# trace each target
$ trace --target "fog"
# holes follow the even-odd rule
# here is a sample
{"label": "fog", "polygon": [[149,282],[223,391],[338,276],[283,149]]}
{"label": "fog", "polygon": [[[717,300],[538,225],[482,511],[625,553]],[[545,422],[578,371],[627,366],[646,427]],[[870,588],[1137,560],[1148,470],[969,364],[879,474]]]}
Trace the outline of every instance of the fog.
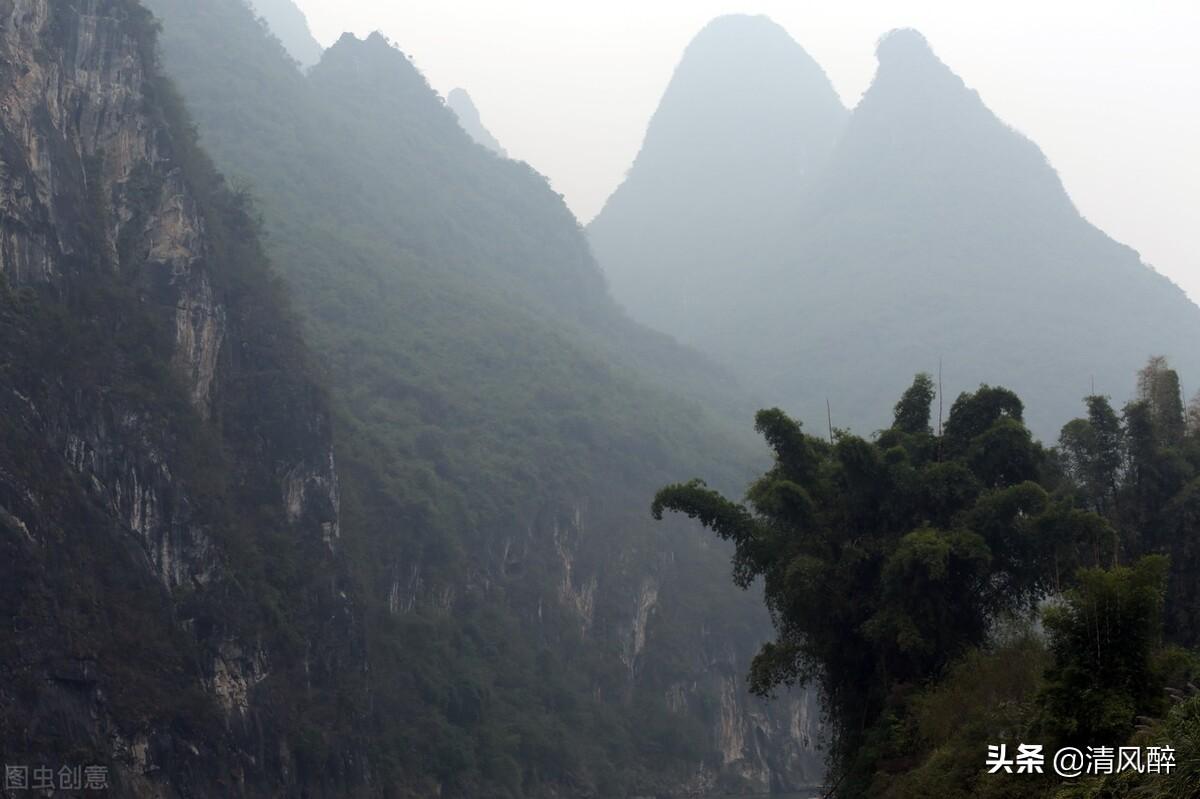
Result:
{"label": "fog", "polygon": [[985,15],[978,4],[691,3],[320,0],[0,0],[0,619],[0,794],[104,792],[127,799],[439,796],[443,799],[673,796],[888,799],[1110,796],[1176,799],[1200,780],[1200,304],[1197,252],[1196,8],[1022,2]]}
{"label": "fog", "polygon": [[924,33],[941,56],[1001,117],[1040,144],[1084,215],[1112,236],[1138,249],[1149,263],[1200,298],[1200,168],[1200,114],[1193,101],[1200,93],[1200,49],[1194,45],[1200,7],[1191,2],[1121,3],[1018,1],[981,9],[954,2],[864,2],[829,4],[711,0],[684,3],[523,1],[518,3],[357,0],[298,0],[318,40],[327,45],[348,29],[361,35],[379,29],[407,51],[442,95],[458,85],[469,90],[486,124],[509,152],[545,173],[585,224],[597,213],[636,155],[646,124],[686,43],[711,17],[728,12],[765,13],[781,24],[823,65],[845,102],[852,106],[868,84],[874,69],[873,45],[879,35],[893,27],[913,26]]}

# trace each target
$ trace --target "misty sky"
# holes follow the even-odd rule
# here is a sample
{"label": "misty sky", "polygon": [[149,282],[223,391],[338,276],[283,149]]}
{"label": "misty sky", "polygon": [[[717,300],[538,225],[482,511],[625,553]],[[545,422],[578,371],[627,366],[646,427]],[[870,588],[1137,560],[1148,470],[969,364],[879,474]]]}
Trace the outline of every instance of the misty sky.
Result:
{"label": "misty sky", "polygon": [[788,2],[581,0],[297,0],[321,44],[329,45],[346,29],[360,35],[379,29],[410,55],[441,94],[458,85],[470,91],[485,124],[511,154],[545,173],[585,224],[594,216],[633,160],[646,125],[688,40],[712,17],[731,12],[767,14],[782,25],[824,67],[847,106],[855,104],[874,72],[874,43],[880,34],[894,27],[917,27],[938,53],[1006,121],[1036,141],[1056,167],[1084,215],[1119,240],[1138,249],[1145,259],[1200,300],[1200,46],[1200,3],[1014,0],[999,5],[952,2]]}

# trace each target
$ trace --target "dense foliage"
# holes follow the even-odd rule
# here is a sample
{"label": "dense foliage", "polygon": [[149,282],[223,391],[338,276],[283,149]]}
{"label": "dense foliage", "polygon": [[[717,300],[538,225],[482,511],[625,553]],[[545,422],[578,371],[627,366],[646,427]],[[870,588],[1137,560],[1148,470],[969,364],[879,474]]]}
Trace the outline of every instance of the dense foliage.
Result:
{"label": "dense foliage", "polygon": [[[769,693],[780,685],[816,682],[823,692],[834,729],[833,772],[841,796],[1052,795],[1057,783],[1044,777],[984,775],[983,755],[989,743],[1118,746],[1134,735],[1136,719],[1161,718],[1169,706],[1165,686],[1182,686],[1195,670],[1196,658],[1171,644],[1194,644],[1194,552],[1200,530],[1178,509],[1190,499],[1197,461],[1175,373],[1156,358],[1140,374],[1138,396],[1118,418],[1104,397],[1088,397],[1089,417],[1065,425],[1060,448],[1049,452],[1033,441],[1023,422],[1023,405],[1012,391],[986,386],[957,398],[939,436],[931,428],[932,381],[920,374],[895,407],[894,425],[869,441],[839,431],[828,440],[803,434],[800,425],[778,410],[760,411],[756,425],[775,453],[775,466],[748,490],[745,505],[733,503],[698,481],[664,487],[654,501],[654,515],[678,510],[735,543],[734,581],[746,588],[760,578],[778,635],[756,656],[749,679],[756,692]],[[1040,615],[1041,632],[1022,628]]]}
{"label": "dense foliage", "polygon": [[[733,590],[717,591],[725,555],[703,545],[686,526],[656,530],[639,511],[656,486],[705,462],[713,465],[722,484],[737,485],[752,473],[753,453],[702,404],[679,399],[678,391],[708,396],[720,408],[736,405],[720,371],[667,339],[630,323],[610,299],[581,232],[560,198],[527,165],[499,158],[471,141],[410,61],[380,36],[342,39],[304,76],[237,0],[149,2],[163,20],[163,60],[195,112],[203,141],[225,171],[248,179],[260,200],[271,254],[288,281],[326,368],[336,406],[344,533],[368,607],[375,772],[380,783],[414,790],[497,796],[535,794],[555,785],[614,793],[639,785],[655,786],[725,764],[718,747],[720,681],[741,668],[769,628],[762,610]],[[686,711],[671,710],[668,696],[682,696]]]}
{"label": "dense foliage", "polygon": [[1169,556],[1171,565],[1165,625],[1169,639],[1191,648],[1200,644],[1200,589],[1194,575],[1200,572],[1200,544],[1196,532],[1200,527],[1200,394],[1185,409],[1179,376],[1162,357],[1155,357],[1139,372],[1135,397],[1118,414],[1105,396],[1087,397],[1087,417],[1077,418],[1063,427],[1058,445],[1062,464],[1077,504],[1103,515],[1116,530],[1110,557],[1115,563],[1147,552]]}
{"label": "dense foliage", "polygon": [[[792,726],[756,705],[754,735],[725,735],[749,714],[733,677],[768,630],[760,608],[720,579],[727,548],[710,548],[684,524],[655,528],[638,511],[651,489],[687,469],[712,468],[717,489],[697,481],[663,488],[652,509],[694,516],[731,544],[737,585],[762,584],[776,635],[749,665],[751,688],[763,695],[814,682],[827,700],[837,789],[846,796],[1193,796],[1199,778],[1195,646],[1200,638],[1200,403],[1185,408],[1177,374],[1157,358],[1140,373],[1135,400],[1119,411],[1096,395],[1050,451],[1033,441],[1017,394],[989,385],[957,397],[943,423],[933,379],[920,374],[895,406],[892,426],[869,439],[834,430],[814,437],[778,408],[757,415],[775,461],[738,505],[719,493],[747,476],[755,457],[717,419],[743,402],[718,368],[628,320],[611,301],[574,219],[538,174],[473,144],[405,56],[380,36],[344,39],[305,75],[239,0],[152,0],[166,21],[165,60],[199,114],[194,127],[170,85],[153,73],[155,25],[133,0],[107,0],[108,20],[124,20],[148,74],[143,123],[160,133],[156,158],[109,187],[100,155],[69,161],[78,148],[57,142],[55,184],[69,236],[56,285],[0,289],[0,428],[0,553],[10,565],[0,596],[0,738],[17,753],[104,759],[99,724],[150,739],[165,782],[268,793],[255,775],[282,774],[287,793],[340,795],[351,785],[382,795],[523,796],[673,790],[699,773],[709,787],[742,788],[738,769],[790,775]],[[929,219],[963,226],[1011,195],[985,158],[919,164],[951,185],[916,178],[917,189],[863,202],[858,172],[821,213],[854,207],[854,235],[821,237],[806,253],[823,268],[892,258],[896,249],[947,258],[926,283],[952,283],[959,245],[925,246]],[[174,308],[143,256],[168,173],[202,220],[203,268],[231,330],[211,408],[199,411],[172,372]],[[167,464],[172,498],[209,541],[214,577],[164,589],[143,550],[72,463],[87,426],[92,441],[114,442],[113,463]],[[855,170],[881,130],[924,141],[926,132],[896,101],[888,82],[923,77],[914,94],[1026,168],[1037,154],[961,96],[962,85],[903,37],[880,50],[901,71],[881,75],[834,160]],[[982,773],[984,747],[1032,737],[1049,745],[1161,741],[1181,749],[1178,778],[1057,780]],[[286,468],[313,455],[328,464],[328,402],[334,404],[344,552],[298,530],[281,500]],[[232,641],[268,654],[270,671],[251,675],[254,711],[239,729],[213,702],[221,647]],[[853,313],[959,333],[972,325],[1009,330],[1014,316],[996,301],[968,325],[947,325],[937,296],[897,309],[888,291],[885,312],[868,302]],[[1054,191],[998,206],[1065,222],[1083,254],[1113,254]],[[826,135],[841,115],[814,66],[775,30],[770,55],[829,102]],[[326,397],[269,254],[290,283],[330,387]],[[224,168],[250,179],[263,207],[259,220],[247,187],[229,188],[199,146],[197,128]],[[776,200],[805,169],[761,169],[735,193],[744,198],[768,172]],[[794,336],[776,336],[753,357],[778,369],[774,345],[806,359]],[[831,304],[814,292],[805,323],[825,332]],[[4,129],[5,177],[30,154]],[[1144,284],[1125,252],[1111,262],[1122,287]],[[974,299],[1028,292],[985,280],[967,287]],[[841,355],[856,381],[891,379]],[[1176,295],[1159,283],[1145,291],[1169,311]],[[857,228],[885,231],[889,245],[862,244]],[[1061,231],[1048,222],[1028,238],[1043,247]],[[794,298],[773,281],[739,285]],[[961,178],[987,189],[963,202]],[[1038,164],[1035,188],[1056,185]],[[970,227],[986,243],[1010,237]],[[79,697],[102,697],[102,716]],[[746,126],[708,130],[737,138]]]}
{"label": "dense foliage", "polygon": [[[919,690],[890,716],[885,734],[878,735],[872,792],[885,796],[1052,796],[1061,799],[1104,796],[1185,797],[1195,795],[1197,762],[1190,744],[1200,734],[1193,695],[1200,661],[1189,649],[1196,644],[1195,552],[1199,527],[1180,509],[1187,504],[1198,467],[1195,402],[1185,409],[1178,376],[1162,358],[1153,358],[1139,374],[1134,398],[1118,414],[1105,396],[1086,397],[1087,415],[1065,425],[1045,476],[1055,495],[1077,519],[1091,518],[1092,533],[1076,537],[1074,561],[1090,566],[1072,574],[1055,569],[1052,598],[1041,613],[1045,634],[993,639],[968,653],[946,676]],[[990,743],[1004,742],[1013,748],[1020,739],[1042,741],[1050,752],[1060,745],[1166,745],[1177,750],[1172,773],[1093,776],[1071,786],[1051,776],[1031,780],[1028,775],[987,775],[980,767],[980,755]],[[930,724],[929,709],[953,704],[958,714],[955,727]],[[961,701],[966,692],[976,701]]]}

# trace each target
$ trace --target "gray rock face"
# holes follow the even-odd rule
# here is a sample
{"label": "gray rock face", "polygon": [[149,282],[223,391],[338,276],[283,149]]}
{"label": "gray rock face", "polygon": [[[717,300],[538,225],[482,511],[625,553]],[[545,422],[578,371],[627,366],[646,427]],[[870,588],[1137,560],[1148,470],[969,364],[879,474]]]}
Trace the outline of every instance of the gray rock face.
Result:
{"label": "gray rock face", "polygon": [[[148,244],[141,256],[161,302],[174,308],[174,362],[195,406],[204,416],[210,412],[217,357],[225,334],[224,308],[215,302],[208,273],[198,265],[206,255],[202,225],[194,201],[179,172],[163,151],[162,129],[145,121],[143,91],[148,79],[136,47],[119,18],[52,10],[48,2],[15,1],[0,35],[0,49],[11,69],[0,100],[4,118],[7,189],[4,200],[3,271],[11,287],[36,284],[58,287],[74,278],[71,262],[89,258],[105,269],[120,269],[119,239],[135,234]],[[81,218],[93,209],[82,208],[90,193],[105,203],[108,218],[97,240],[85,241]],[[67,37],[69,60],[31,57],[54,29]],[[135,171],[150,173],[160,185],[152,198],[132,196],[146,176]]]}
{"label": "gray rock face", "polygon": [[[0,747],[11,761],[58,766],[93,762],[109,767],[114,796],[279,795],[307,777],[290,738],[289,716],[307,703],[287,693],[297,681],[315,689],[343,669],[358,669],[355,610],[341,589],[341,556],[337,553],[339,498],[327,409],[306,367],[291,320],[268,288],[269,278],[248,222],[183,129],[170,90],[154,72],[150,15],[129,0],[1,0],[0,5],[0,471],[0,549],[4,560],[0,612],[15,623],[0,636]],[[261,571],[267,542],[289,547],[291,576],[320,586],[272,615],[262,610],[283,579]],[[352,745],[336,754],[338,779],[352,783],[362,776]],[[286,642],[277,632],[284,617],[296,638]]]}

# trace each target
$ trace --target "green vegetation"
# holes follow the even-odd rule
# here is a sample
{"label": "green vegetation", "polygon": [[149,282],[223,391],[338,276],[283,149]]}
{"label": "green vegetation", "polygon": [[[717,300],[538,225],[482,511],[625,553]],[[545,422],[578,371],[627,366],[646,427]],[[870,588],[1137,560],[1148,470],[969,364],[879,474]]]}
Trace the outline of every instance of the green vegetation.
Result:
{"label": "green vegetation", "polygon": [[[753,689],[766,695],[781,685],[816,682],[826,701],[834,736],[831,764],[840,796],[1116,796],[1134,790],[1129,774],[1066,788],[1055,775],[987,774],[983,760],[989,744],[1042,743],[1051,754],[1060,746],[1111,746],[1178,735],[1180,744],[1197,736],[1194,699],[1171,707],[1196,673],[1200,658],[1179,647],[1195,645],[1195,550],[1200,532],[1186,512],[1200,467],[1196,428],[1188,428],[1177,375],[1158,357],[1139,374],[1137,397],[1118,418],[1104,397],[1087,398],[1088,416],[1065,425],[1058,450],[1045,451],[1027,432],[1020,400],[1006,389],[984,386],[955,400],[941,436],[930,429],[932,383],[920,374],[895,407],[894,425],[870,441],[839,431],[831,442],[804,434],[799,424],[778,410],[760,411],[756,425],[775,453],[775,466],[748,490],[745,506],[730,501],[698,481],[667,486],[654,499],[654,516],[673,510],[693,517],[735,545],[734,579],[745,588],[761,577],[777,638],[763,647],[749,673]],[[1184,796],[1168,776],[1147,775],[1137,784],[1138,796]]]}
{"label": "green vegetation", "polygon": [[[770,629],[763,611],[724,580],[726,553],[711,548],[687,526],[655,527],[639,511],[658,485],[707,463],[724,486],[744,484],[757,458],[739,435],[725,430],[718,412],[743,406],[722,371],[665,338],[631,323],[610,300],[578,225],[542,177],[473,143],[404,55],[377,34],[363,42],[346,36],[303,76],[237,0],[149,2],[163,21],[163,60],[195,113],[202,140],[224,171],[247,181],[260,201],[270,254],[286,277],[326,371],[334,403],[345,541],[365,605],[370,664],[372,767],[378,782],[423,795],[440,786],[450,795],[531,796],[558,786],[607,794],[668,788],[705,767],[717,773],[725,764],[717,739],[722,675],[737,672]],[[819,756],[803,753],[788,766],[771,749],[792,743],[751,740],[749,756],[775,759],[781,774],[819,780]]]}
{"label": "green vegetation", "polygon": [[1157,555],[1143,558],[1130,567],[1080,570],[1075,579],[1075,586],[1066,592],[1064,605],[1049,608],[1044,615],[1054,663],[1046,673],[1043,694],[1044,729],[1054,740],[1073,745],[1097,744],[1104,741],[1124,741],[1133,731],[1133,719],[1161,712],[1164,700],[1162,680],[1153,667],[1152,656],[1162,641],[1161,623],[1167,559]]}
{"label": "green vegetation", "polygon": [[[723,496],[751,475],[757,457],[721,420],[746,402],[718,367],[628,320],[610,298],[576,221],[539,174],[473,143],[404,55],[382,37],[344,38],[306,75],[239,0],[151,0],[164,21],[163,58],[197,116],[154,67],[157,25],[134,0],[56,3],[45,47],[0,60],[0,73],[33,74],[24,58],[89,61],[78,47],[85,10],[102,18],[84,39],[132,49],[93,60],[145,66],[146,82],[111,94],[145,94],[130,125],[152,133],[152,157],[113,180],[109,158],[53,126],[98,115],[30,112],[40,159],[51,159],[53,213],[44,213],[27,141],[0,127],[6,235],[54,243],[53,279],[0,289],[0,556],[10,566],[1,585],[0,734],[7,754],[102,760],[146,744],[159,782],[201,795],[614,796],[701,786],[729,790],[817,778],[789,718],[742,695],[738,674],[762,697],[811,682],[827,702],[836,788],[844,796],[1193,797],[1200,779],[1196,644],[1200,643],[1200,401],[1185,408],[1178,375],[1160,358],[1140,372],[1135,400],[1118,411],[1095,395],[1050,450],[1033,440],[1017,393],[987,384],[957,397],[943,422],[932,377],[919,374],[895,405],[892,426],[867,439],[840,430],[813,437],[779,408],[756,416],[774,462],[738,505]],[[1179,299],[1077,218],[1036,152],[996,122],[910,33],[881,44],[882,71],[832,157],[846,185],[826,176],[819,236],[804,232],[804,257],[839,276],[811,294],[745,278],[723,304],[768,292],[813,304],[802,323],[827,335],[847,284],[903,251],[879,301],[858,303],[845,316],[858,347],[876,344],[883,320],[911,334],[878,348],[888,371],[840,352],[837,369],[884,385],[907,358],[894,347],[1026,325],[1000,297],[1030,293],[1001,266],[1023,259],[1006,227],[978,229],[983,210],[1006,209],[1037,248],[1072,242],[1049,262],[1104,261],[1104,275],[1170,317]],[[833,146],[842,111],[816,66],[769,22],[736,20],[762,33],[789,93],[790,122],[809,125],[793,101],[825,98],[802,162],[734,164],[740,198],[769,178],[771,213],[794,210],[790,188]],[[1177,775],[1088,777],[1067,785],[1049,775],[985,774],[985,748],[1033,741],[1053,746],[1159,742],[1179,750]],[[178,285],[201,275],[226,326],[210,406],[198,407],[175,374]],[[880,130],[900,145],[931,141],[925,124],[942,113],[976,150],[921,144],[921,159],[890,164],[885,198],[870,193]],[[196,257],[165,264],[151,259],[165,198],[195,210]],[[792,367],[829,342],[787,328],[750,356],[798,382],[813,375]],[[640,510],[655,488],[693,469],[711,469],[712,481],[669,484],[651,506],[696,518],[727,542],[716,547],[683,521],[655,526]],[[901,306],[914,258],[929,267],[917,282],[989,300],[986,314],[929,294]],[[1066,303],[1078,273],[1054,277],[1033,318],[1089,304],[1096,280]],[[995,246],[976,266],[991,276],[954,285],[963,240]],[[761,128],[714,105],[710,146]],[[318,502],[294,501],[299,467],[320,469]],[[1017,192],[982,152],[1033,174]],[[342,538],[326,539],[336,515],[330,444],[335,441]],[[688,155],[668,138],[649,141],[645,157]],[[775,224],[744,205],[746,228],[769,238]],[[737,587],[763,586],[766,610],[725,579],[729,551]],[[1036,349],[1011,346],[998,361],[1007,369]],[[706,253],[741,264],[745,253],[727,243]],[[928,106],[914,114],[895,99],[915,92]],[[246,714],[217,704],[242,692]],[[238,179],[230,188],[201,148]],[[666,286],[712,282],[693,273]],[[1131,337],[1115,362],[1143,344]]]}

